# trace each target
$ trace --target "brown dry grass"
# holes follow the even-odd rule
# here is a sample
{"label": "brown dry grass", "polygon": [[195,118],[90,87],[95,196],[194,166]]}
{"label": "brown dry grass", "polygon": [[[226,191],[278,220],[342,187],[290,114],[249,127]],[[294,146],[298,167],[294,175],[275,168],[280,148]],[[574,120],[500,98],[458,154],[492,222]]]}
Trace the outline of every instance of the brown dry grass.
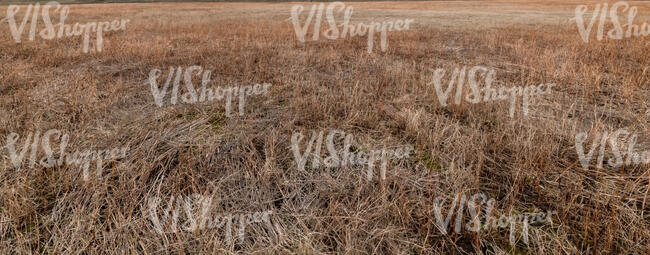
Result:
{"label": "brown dry grass", "polygon": [[[620,254],[646,254],[650,252],[650,202],[645,203],[650,176],[647,165],[613,171],[583,171],[573,145],[576,132],[624,129],[634,130],[648,147],[650,40],[646,37],[583,43],[571,18],[578,1],[490,1],[482,2],[458,1],[451,2],[349,3],[355,7],[354,21],[411,17],[417,19],[411,31],[389,33],[389,51],[366,53],[366,37],[299,43],[287,18],[292,3],[191,3],[86,5],[72,6],[69,22],[130,18],[126,30],[105,35],[103,53],[82,54],[78,37],[14,44],[6,23],[1,23],[0,36],[0,139],[4,143],[8,134],[56,128],[72,135],[70,147],[78,149],[132,147],[126,160],[104,164],[104,178],[83,181],[76,167],[35,168],[16,171],[10,166],[5,149],[0,155],[0,249],[5,253],[116,253],[221,253],[302,254],[325,253],[365,254],[370,253],[427,254],[441,253]],[[416,154],[402,163],[391,165],[386,181],[365,181],[361,167],[297,171],[289,146],[292,132],[339,128],[355,135],[355,140],[367,146],[412,144]],[[149,196],[188,195],[194,193],[210,195],[221,202],[218,211],[232,213],[274,210],[272,220],[282,232],[257,227],[247,228],[246,243],[226,245],[219,229],[163,235],[155,233],[142,207]],[[225,118],[223,103],[155,107],[146,79],[150,69],[198,65],[213,71],[213,78],[221,85],[266,82],[274,83],[268,98],[249,101],[244,117]],[[497,69],[497,80],[508,86],[557,82],[554,93],[534,101],[528,117],[508,118],[506,102],[441,107],[430,85],[430,69],[450,67],[484,65]],[[558,210],[552,224],[531,228],[531,245],[509,246],[507,229],[443,235],[434,227],[433,199],[463,193],[470,195],[480,191],[497,199],[497,215],[513,211]],[[634,2],[640,8],[636,23],[650,22],[650,3]]]}

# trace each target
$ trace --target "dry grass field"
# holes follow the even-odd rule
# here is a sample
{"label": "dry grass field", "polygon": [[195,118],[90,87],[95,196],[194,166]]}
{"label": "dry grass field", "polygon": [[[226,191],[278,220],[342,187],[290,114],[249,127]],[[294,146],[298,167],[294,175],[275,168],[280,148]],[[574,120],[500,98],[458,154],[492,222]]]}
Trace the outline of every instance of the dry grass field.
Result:
{"label": "dry grass field", "polygon": [[[587,4],[591,11],[599,1],[496,1],[402,2],[355,2],[351,23],[413,18],[410,30],[388,32],[388,50],[367,52],[367,37],[299,42],[290,19],[292,5],[303,4],[307,13],[312,3],[152,3],[71,5],[66,23],[131,19],[124,30],[104,33],[102,52],[83,53],[81,37],[28,40],[29,22],[19,44],[14,41],[7,21],[0,22],[0,147],[0,231],[0,254],[234,254],[650,254],[650,164],[611,168],[582,167],[575,147],[576,133],[591,133],[585,145],[589,149],[594,134],[623,128],[638,135],[636,151],[650,151],[650,37],[582,41],[573,17],[576,5]],[[308,141],[312,133],[337,129],[353,134],[357,150],[408,145],[415,148],[408,159],[390,161],[385,179],[366,180],[366,166],[298,168],[291,147],[292,134],[302,132]],[[533,99],[526,117],[519,110],[510,118],[506,101],[441,105],[431,82],[433,70],[480,65],[496,70],[496,84],[508,87],[556,82],[553,93]],[[267,95],[247,98],[244,115],[227,116],[222,101],[156,106],[148,78],[152,69],[162,69],[161,85],[171,67],[195,66],[212,71],[212,87],[272,83]],[[212,198],[212,212],[226,214],[271,211],[270,224],[247,225],[244,240],[227,241],[222,227],[159,234],[153,228],[147,200],[160,196],[166,206],[168,198],[194,194]],[[16,170],[6,146],[12,133],[20,134],[16,147],[22,148],[27,133],[55,129],[69,135],[68,152],[130,147],[124,158],[104,161],[101,179],[93,174],[85,181],[79,165],[27,166],[28,159]],[[458,217],[451,216],[447,235],[436,227],[434,200],[446,197],[442,212],[446,218],[452,200],[459,194],[470,196],[480,192],[495,200],[492,216],[526,212],[556,211],[551,222],[529,227],[527,243],[519,235],[511,242],[509,228],[491,228],[479,231],[451,231]],[[629,2],[639,9],[634,24],[650,23],[650,2]],[[0,17],[5,19],[7,6],[0,6]],[[15,19],[21,22],[24,6]]]}

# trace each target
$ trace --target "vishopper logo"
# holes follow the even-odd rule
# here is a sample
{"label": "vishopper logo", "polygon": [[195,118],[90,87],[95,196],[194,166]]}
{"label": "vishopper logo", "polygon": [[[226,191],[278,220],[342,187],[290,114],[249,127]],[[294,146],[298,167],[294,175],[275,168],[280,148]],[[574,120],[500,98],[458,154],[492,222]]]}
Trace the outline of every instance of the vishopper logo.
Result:
{"label": "vishopper logo", "polygon": [[[367,25],[363,23],[359,23],[355,26],[349,24],[351,18],[353,13],[353,7],[345,7],[345,4],[341,2],[334,2],[327,5],[326,16],[329,29],[324,31],[323,36],[328,39],[333,40],[340,38],[346,38],[349,32],[350,37],[367,35],[368,39],[368,53],[372,53],[375,33],[380,33],[381,43],[380,43],[382,51],[386,51],[387,47],[387,32],[395,30],[400,31],[409,29],[414,19],[408,19],[404,20],[400,19],[393,21],[372,22]],[[322,21],[324,7],[324,3],[320,3],[316,9],[316,4],[312,5],[311,9],[304,24],[300,25],[300,16],[305,8],[301,5],[294,5],[291,10],[291,18],[298,40],[303,43],[305,42],[305,37],[315,15],[312,40],[317,42],[321,33],[320,28]],[[337,13],[344,11],[343,23],[337,24],[334,17],[334,11],[338,7]],[[342,27],[342,31],[337,27]]]}
{"label": "vishopper logo", "polygon": [[[650,35],[650,26],[646,23],[641,24],[641,26],[633,23],[638,11],[636,6],[631,7],[626,1],[620,1],[613,4],[610,10],[608,3],[596,4],[591,16],[591,18],[588,25],[586,26],[583,17],[587,12],[589,8],[585,5],[580,5],[575,8],[575,17],[571,20],[575,20],[581,37],[585,43],[589,42],[592,29],[597,19],[598,19],[598,26],[596,34],[597,41],[603,41],[605,22],[608,15],[613,26],[606,34],[610,39],[619,40],[626,38]],[[623,15],[627,12],[627,23],[622,24],[619,20],[619,10],[620,8]]]}
{"label": "vishopper logo", "polygon": [[[619,168],[624,165],[627,166],[637,166],[641,164],[650,164],[650,151],[641,152],[637,152],[635,148],[638,136],[624,129],[620,129],[610,134],[606,131],[602,133],[596,133],[593,141],[588,153],[585,153],[584,143],[588,140],[588,133],[584,132],[576,134],[575,139],[575,147],[581,164],[584,169],[588,170],[596,149],[600,150],[596,161],[596,169],[602,169],[606,151],[607,144],[609,143],[613,155],[607,159],[608,165],[613,168]],[[627,146],[624,145],[627,141]]]}
{"label": "vishopper logo", "polygon": [[[368,164],[367,175],[367,179],[372,181],[374,165],[380,160],[381,164],[380,176],[382,180],[386,178],[386,171],[388,159],[401,159],[408,158],[413,150],[413,146],[404,146],[393,149],[373,150],[369,152],[360,151],[354,152],[350,151],[352,144],[353,135],[349,133],[346,137],[344,130],[331,130],[326,138],[326,147],[330,156],[323,160],[321,156],[321,151],[324,135],[323,131],[318,132],[312,131],[312,136],[302,154],[299,147],[305,136],[301,133],[293,133],[291,140],[291,145],[294,157],[299,170],[304,170],[309,156],[313,154],[312,164],[312,168],[318,168],[321,160],[326,167],[340,167],[360,165]],[[334,144],[337,134],[341,138],[345,137],[342,149],[337,150]]]}
{"label": "vishopper logo", "polygon": [[[89,22],[84,24],[76,23],[73,25],[65,24],[69,11],[69,6],[63,6],[62,8],[60,3],[52,1],[42,6],[41,17],[46,28],[37,33],[42,38],[48,40],[65,37],[80,36],[83,34],[83,52],[87,53],[93,48],[89,48],[91,32],[96,33],[96,41],[94,50],[101,53],[103,46],[103,32],[125,30],[129,19],[116,20],[103,22]],[[33,5],[28,5],[22,19],[20,25],[17,25],[15,16],[20,10],[22,6],[14,5],[10,5],[7,9],[7,19],[12,36],[16,43],[20,43],[23,32],[28,20],[31,20],[30,23],[29,41],[34,41],[36,34],[36,29],[38,21],[39,11],[41,8],[40,2]],[[53,25],[50,16],[50,8],[55,7],[54,12],[59,12],[59,24]]]}
{"label": "vishopper logo", "polygon": [[[226,242],[230,244],[232,240],[233,232],[233,225],[239,225],[235,230],[241,244],[244,242],[246,226],[255,223],[265,223],[268,228],[272,227],[269,217],[273,211],[268,211],[240,214],[229,214],[215,215],[212,209],[212,198],[203,196],[199,194],[193,194],[184,198],[180,195],[175,198],[171,195],[166,207],[162,210],[162,214],[157,213],[162,200],[160,197],[147,198],[148,213],[154,229],[159,234],[172,233],[176,233],[180,231],[193,232],[198,230],[211,229],[223,227],[225,232],[224,234]],[[179,219],[184,219],[185,221],[179,225]]]}
{"label": "vishopper logo", "polygon": [[[469,231],[477,232],[491,228],[505,228],[510,225],[509,241],[513,246],[516,242],[517,223],[521,223],[522,236],[524,243],[528,244],[529,240],[528,234],[529,228],[532,224],[552,222],[552,216],[557,211],[550,211],[546,213],[541,213],[511,214],[510,216],[502,215],[498,218],[492,218],[492,212],[496,202],[494,198],[487,199],[487,196],[481,193],[477,193],[468,200],[465,194],[457,195],[451,204],[449,211],[444,218],[442,214],[442,208],[445,203],[445,198],[437,197],[434,201],[434,215],[436,219],[436,226],[443,235],[448,234],[448,227],[454,212],[457,208],[454,231],[459,235],[463,230],[462,226],[466,204],[469,215],[469,221],[466,222],[465,229]],[[485,220],[482,224],[480,218],[483,204],[486,204],[485,209]]]}
{"label": "vishopper logo", "polygon": [[[158,79],[161,75],[162,71],[158,69],[152,69],[149,74],[149,81],[154,99],[156,104],[161,108],[164,104],[164,99],[171,83],[173,79],[172,89],[170,97],[170,102],[173,106],[178,102],[180,81],[182,77],[187,91],[181,96],[181,103],[191,104],[216,100],[225,100],[226,115],[230,117],[232,101],[233,97],[238,97],[239,114],[241,117],[244,113],[245,99],[247,96],[267,94],[269,89],[272,85],[268,83],[222,88],[217,86],[214,90],[206,86],[211,82],[211,71],[207,70],[204,71],[202,67],[198,66],[190,66],[183,71],[183,67],[170,67],[166,80],[161,89],[158,84]],[[197,92],[192,81],[192,78],[195,72],[201,77],[201,89]]]}
{"label": "vishopper logo", "polygon": [[[39,162],[41,166],[48,168],[56,166],[69,165],[73,164],[76,165],[81,164],[83,168],[83,177],[84,181],[88,181],[89,172],[89,168],[91,160],[96,160],[96,173],[98,178],[101,179],[103,160],[113,160],[125,158],[129,147],[117,148],[110,150],[87,150],[83,152],[76,151],[72,154],[66,151],[69,141],[69,136],[55,129],[52,129],[45,132],[41,138],[40,130],[35,133],[29,132],[19,153],[15,148],[20,137],[17,133],[10,133],[7,137],[7,144],[5,147],[8,149],[11,163],[16,170],[20,170],[23,164],[24,158],[31,146],[31,151],[28,165],[29,169],[35,167],[39,144],[42,146],[45,155]],[[51,139],[60,139],[59,150],[59,156],[57,160],[53,153]]]}
{"label": "vishopper logo", "polygon": [[[495,70],[480,66],[475,66],[470,68],[463,66],[460,70],[457,66],[450,75],[447,88],[443,90],[443,79],[447,71],[441,68],[433,70],[433,80],[426,85],[434,85],[440,104],[445,108],[448,104],[448,100],[452,88],[456,87],[455,93],[454,104],[459,105],[463,99],[468,102],[474,104],[482,102],[505,100],[510,100],[510,104],[509,117],[514,117],[516,103],[518,97],[522,97],[522,101],[523,115],[527,117],[530,98],[539,95],[546,95],[552,93],[552,87],[557,85],[553,83],[549,84],[531,85],[524,87],[520,86],[508,88],[502,87],[496,88],[492,88],[492,84],[495,79]],[[471,92],[467,94],[463,97],[464,85],[467,81]],[[484,87],[480,86],[479,75],[483,76],[485,83]]]}

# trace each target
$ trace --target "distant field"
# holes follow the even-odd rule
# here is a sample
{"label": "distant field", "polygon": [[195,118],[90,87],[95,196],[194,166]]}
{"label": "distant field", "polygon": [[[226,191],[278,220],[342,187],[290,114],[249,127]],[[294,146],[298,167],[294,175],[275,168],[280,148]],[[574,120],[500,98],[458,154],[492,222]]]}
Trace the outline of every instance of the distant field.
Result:
{"label": "distant field", "polygon": [[[102,3],[106,4],[115,3],[150,3],[173,2],[235,2],[291,2],[289,1],[281,1],[283,0],[275,1],[254,0],[234,1],[224,0],[220,1],[208,0],[156,0],[152,1],[142,0],[60,0],[56,2],[63,4],[91,4]],[[8,0],[0,0],[0,5],[23,4],[38,3],[44,4],[50,1],[44,0]]]}
{"label": "distant field", "polygon": [[[149,3],[170,2],[265,2],[263,1],[220,1],[198,0],[188,1],[158,0],[154,1],[138,0],[60,0],[56,2],[63,4],[94,4],[101,3],[105,4],[116,3]],[[19,0],[1,0],[0,5],[22,4],[39,3],[44,4],[50,1],[37,0],[39,1]]]}
{"label": "distant field", "polygon": [[[242,0],[238,1],[234,0],[152,0],[101,0],[60,0],[56,2],[64,4],[82,4],[105,3],[149,3],[172,2],[293,2],[288,0],[275,0],[271,1],[259,0]],[[50,1],[38,0],[0,0],[0,5],[19,4],[26,4],[39,2],[43,4]],[[333,1],[321,1],[324,2],[335,2]],[[464,1],[462,0],[452,0],[455,1]],[[344,2],[351,2],[349,1],[341,1]],[[358,1],[351,1],[354,2],[360,2]]]}
{"label": "distant field", "polygon": [[[584,170],[575,150],[576,133],[612,131],[623,127],[638,134],[637,148],[650,151],[650,37],[582,41],[574,19],[575,6],[586,3],[591,11],[599,1],[518,1],[388,2],[353,2],[352,23],[414,18],[409,30],[387,33],[387,50],[382,52],[376,37],[374,52],[367,53],[367,36],[300,42],[290,19],[292,5],[303,4],[307,13],[313,3],[148,3],[71,5],[66,24],[129,19],[124,30],[105,32],[102,52],[82,53],[82,36],[28,40],[30,25],[25,25],[21,43],[15,43],[7,21],[0,23],[0,145],[5,146],[12,132],[20,134],[20,150],[28,132],[58,129],[70,134],[69,148],[90,149],[130,147],[124,158],[104,161],[101,178],[91,177],[85,182],[79,166],[68,165],[15,169],[4,147],[0,152],[0,253],[95,254],[235,254],[650,254],[649,164],[611,168]],[[170,196],[211,195],[215,212],[237,214],[270,210],[272,227],[252,224],[245,229],[245,238],[229,244],[221,228],[160,234],[153,230],[146,198],[159,195],[166,206]],[[519,109],[509,118],[509,101],[441,106],[432,82],[432,70],[482,65],[496,70],[495,85],[511,87],[556,82],[551,94],[531,100],[527,117]],[[293,133],[303,133],[302,150],[315,131],[335,129],[354,134],[354,150],[368,152],[374,147],[408,145],[415,149],[408,159],[391,161],[385,179],[366,179],[366,166],[314,167],[310,157],[306,169],[299,169],[291,149]],[[222,101],[156,106],[150,84],[152,69],[162,69],[159,85],[167,78],[170,67],[189,67],[195,65],[212,72],[212,87],[272,82],[268,95],[247,99],[244,114],[229,116]],[[513,243],[508,228],[443,233],[436,227],[435,198],[446,197],[442,217],[446,217],[456,194],[470,195],[480,192],[496,200],[492,216],[555,210],[552,222],[529,227],[527,244],[519,234]],[[629,2],[639,8],[634,24],[650,23],[650,2]],[[0,6],[0,17],[6,18],[6,6]],[[450,230],[458,217],[449,217]],[[24,7],[15,20],[23,20]],[[38,32],[45,27],[39,19]],[[195,88],[202,82],[194,77]],[[592,135],[585,146],[592,146]],[[452,90],[449,101],[457,97]]]}

